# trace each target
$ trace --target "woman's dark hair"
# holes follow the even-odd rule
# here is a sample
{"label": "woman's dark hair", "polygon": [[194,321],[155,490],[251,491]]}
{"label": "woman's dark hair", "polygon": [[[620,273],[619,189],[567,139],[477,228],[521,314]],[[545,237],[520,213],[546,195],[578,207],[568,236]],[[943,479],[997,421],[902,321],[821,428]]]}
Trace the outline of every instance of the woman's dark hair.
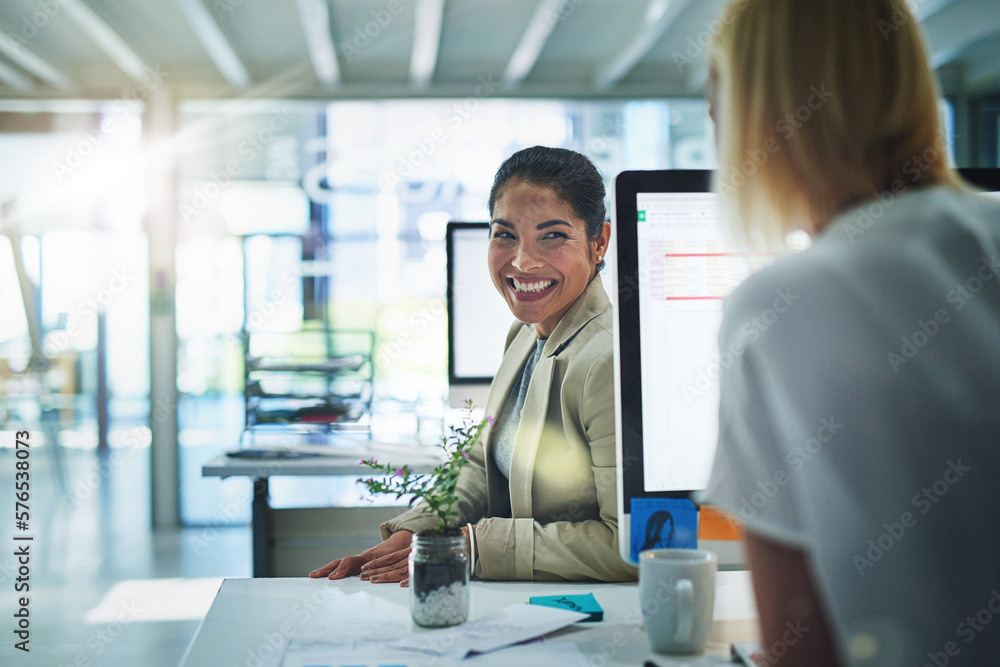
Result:
{"label": "woman's dark hair", "polygon": [[[588,240],[594,241],[600,236],[606,218],[604,181],[596,166],[585,156],[569,149],[536,146],[513,153],[498,169],[489,195],[489,212],[492,218],[495,205],[507,185],[514,180],[550,188],[571,207],[575,215],[585,222]],[[605,264],[603,260],[597,265],[597,271],[602,270]]]}
{"label": "woman's dark hair", "polygon": [[666,546],[670,547],[673,541],[674,533],[674,521],[670,511],[661,510],[652,513],[646,525],[646,535],[645,542],[639,550],[641,551],[652,548],[658,544],[662,543],[661,533],[664,526],[668,520],[670,523],[670,530],[666,540]]}

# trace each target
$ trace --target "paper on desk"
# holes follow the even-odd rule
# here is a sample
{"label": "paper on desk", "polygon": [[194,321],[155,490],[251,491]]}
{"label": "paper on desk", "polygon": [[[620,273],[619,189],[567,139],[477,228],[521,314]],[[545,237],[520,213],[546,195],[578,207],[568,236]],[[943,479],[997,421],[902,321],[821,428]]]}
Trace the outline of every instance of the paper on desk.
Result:
{"label": "paper on desk", "polygon": [[[341,638],[323,639],[293,639],[288,643],[280,667],[380,667],[386,665],[392,665],[398,667],[408,667],[408,661],[415,656],[412,652],[388,648],[384,645],[387,640],[383,632],[367,632],[364,627],[350,628]],[[392,626],[393,637],[398,637],[400,633],[407,631],[400,627]],[[350,630],[358,632],[355,636]]]}
{"label": "paper on desk", "polygon": [[514,604],[485,616],[455,627],[424,632],[388,643],[389,647],[461,659],[472,653],[485,653],[516,644],[541,636],[588,618],[588,614],[561,609],[524,604]]}
{"label": "paper on desk", "polygon": [[464,660],[416,653],[400,649],[392,650],[383,647],[358,645],[346,648],[340,645],[318,641],[309,646],[289,650],[284,657],[280,667],[428,667],[431,663],[435,667],[509,667],[515,665],[522,667],[588,667],[592,664],[576,644],[567,642],[552,644],[536,642],[509,647],[500,651],[477,655]]}

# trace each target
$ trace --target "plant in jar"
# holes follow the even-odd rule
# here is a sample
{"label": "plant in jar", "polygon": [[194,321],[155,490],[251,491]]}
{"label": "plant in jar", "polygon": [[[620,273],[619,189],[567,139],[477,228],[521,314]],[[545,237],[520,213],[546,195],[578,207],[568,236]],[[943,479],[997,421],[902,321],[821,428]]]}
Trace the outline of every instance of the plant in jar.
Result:
{"label": "plant in jar", "polygon": [[476,444],[484,427],[493,421],[489,416],[477,422],[473,419],[471,401],[467,401],[465,413],[459,423],[451,427],[440,443],[443,461],[428,474],[414,473],[407,464],[400,467],[370,459],[361,462],[379,476],[358,479],[373,495],[411,496],[410,505],[422,500],[425,509],[439,519],[434,528],[414,534],[409,558],[410,604],[414,622],[425,627],[444,627],[464,623],[468,616],[468,565],[471,555],[467,553],[466,540],[458,525],[460,517],[456,509],[458,480],[461,469],[469,462],[469,453]]}

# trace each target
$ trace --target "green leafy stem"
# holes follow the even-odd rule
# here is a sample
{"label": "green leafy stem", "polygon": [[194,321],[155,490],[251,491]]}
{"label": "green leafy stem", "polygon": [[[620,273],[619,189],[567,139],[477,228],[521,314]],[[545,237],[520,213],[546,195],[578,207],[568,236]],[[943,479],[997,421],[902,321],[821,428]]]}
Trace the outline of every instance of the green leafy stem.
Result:
{"label": "green leafy stem", "polygon": [[429,474],[418,474],[413,472],[408,465],[398,466],[380,463],[373,458],[360,462],[375,473],[388,479],[358,478],[358,483],[363,484],[372,495],[393,495],[398,499],[409,495],[411,507],[418,499],[423,499],[427,509],[439,519],[436,529],[440,534],[456,527],[455,522],[460,513],[453,508],[457,500],[457,487],[460,471],[469,462],[469,453],[476,444],[484,427],[494,422],[493,418],[488,416],[476,423],[472,417],[472,401],[465,401],[466,413],[459,424],[450,428],[450,433],[443,437],[439,446],[445,453],[445,460]]}

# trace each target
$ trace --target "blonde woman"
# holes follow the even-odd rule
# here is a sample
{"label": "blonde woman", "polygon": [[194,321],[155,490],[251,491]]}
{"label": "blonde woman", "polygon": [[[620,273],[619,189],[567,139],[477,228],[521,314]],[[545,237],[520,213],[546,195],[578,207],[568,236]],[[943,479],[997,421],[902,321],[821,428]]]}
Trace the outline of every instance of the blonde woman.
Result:
{"label": "blonde woman", "polygon": [[[747,238],[759,244],[781,245],[788,233],[803,229],[814,238],[811,247],[752,276],[728,300],[719,344],[736,358],[721,377],[720,440],[714,472],[706,497],[743,520],[769,665],[987,665],[1000,656],[1000,505],[996,478],[1000,457],[1000,204],[966,188],[950,168],[938,118],[937,92],[917,23],[904,0],[739,0],[724,15],[711,55],[710,109],[716,122],[720,160],[718,184]],[[768,308],[778,290],[789,290],[795,302],[766,332],[747,336],[744,324]]]}

